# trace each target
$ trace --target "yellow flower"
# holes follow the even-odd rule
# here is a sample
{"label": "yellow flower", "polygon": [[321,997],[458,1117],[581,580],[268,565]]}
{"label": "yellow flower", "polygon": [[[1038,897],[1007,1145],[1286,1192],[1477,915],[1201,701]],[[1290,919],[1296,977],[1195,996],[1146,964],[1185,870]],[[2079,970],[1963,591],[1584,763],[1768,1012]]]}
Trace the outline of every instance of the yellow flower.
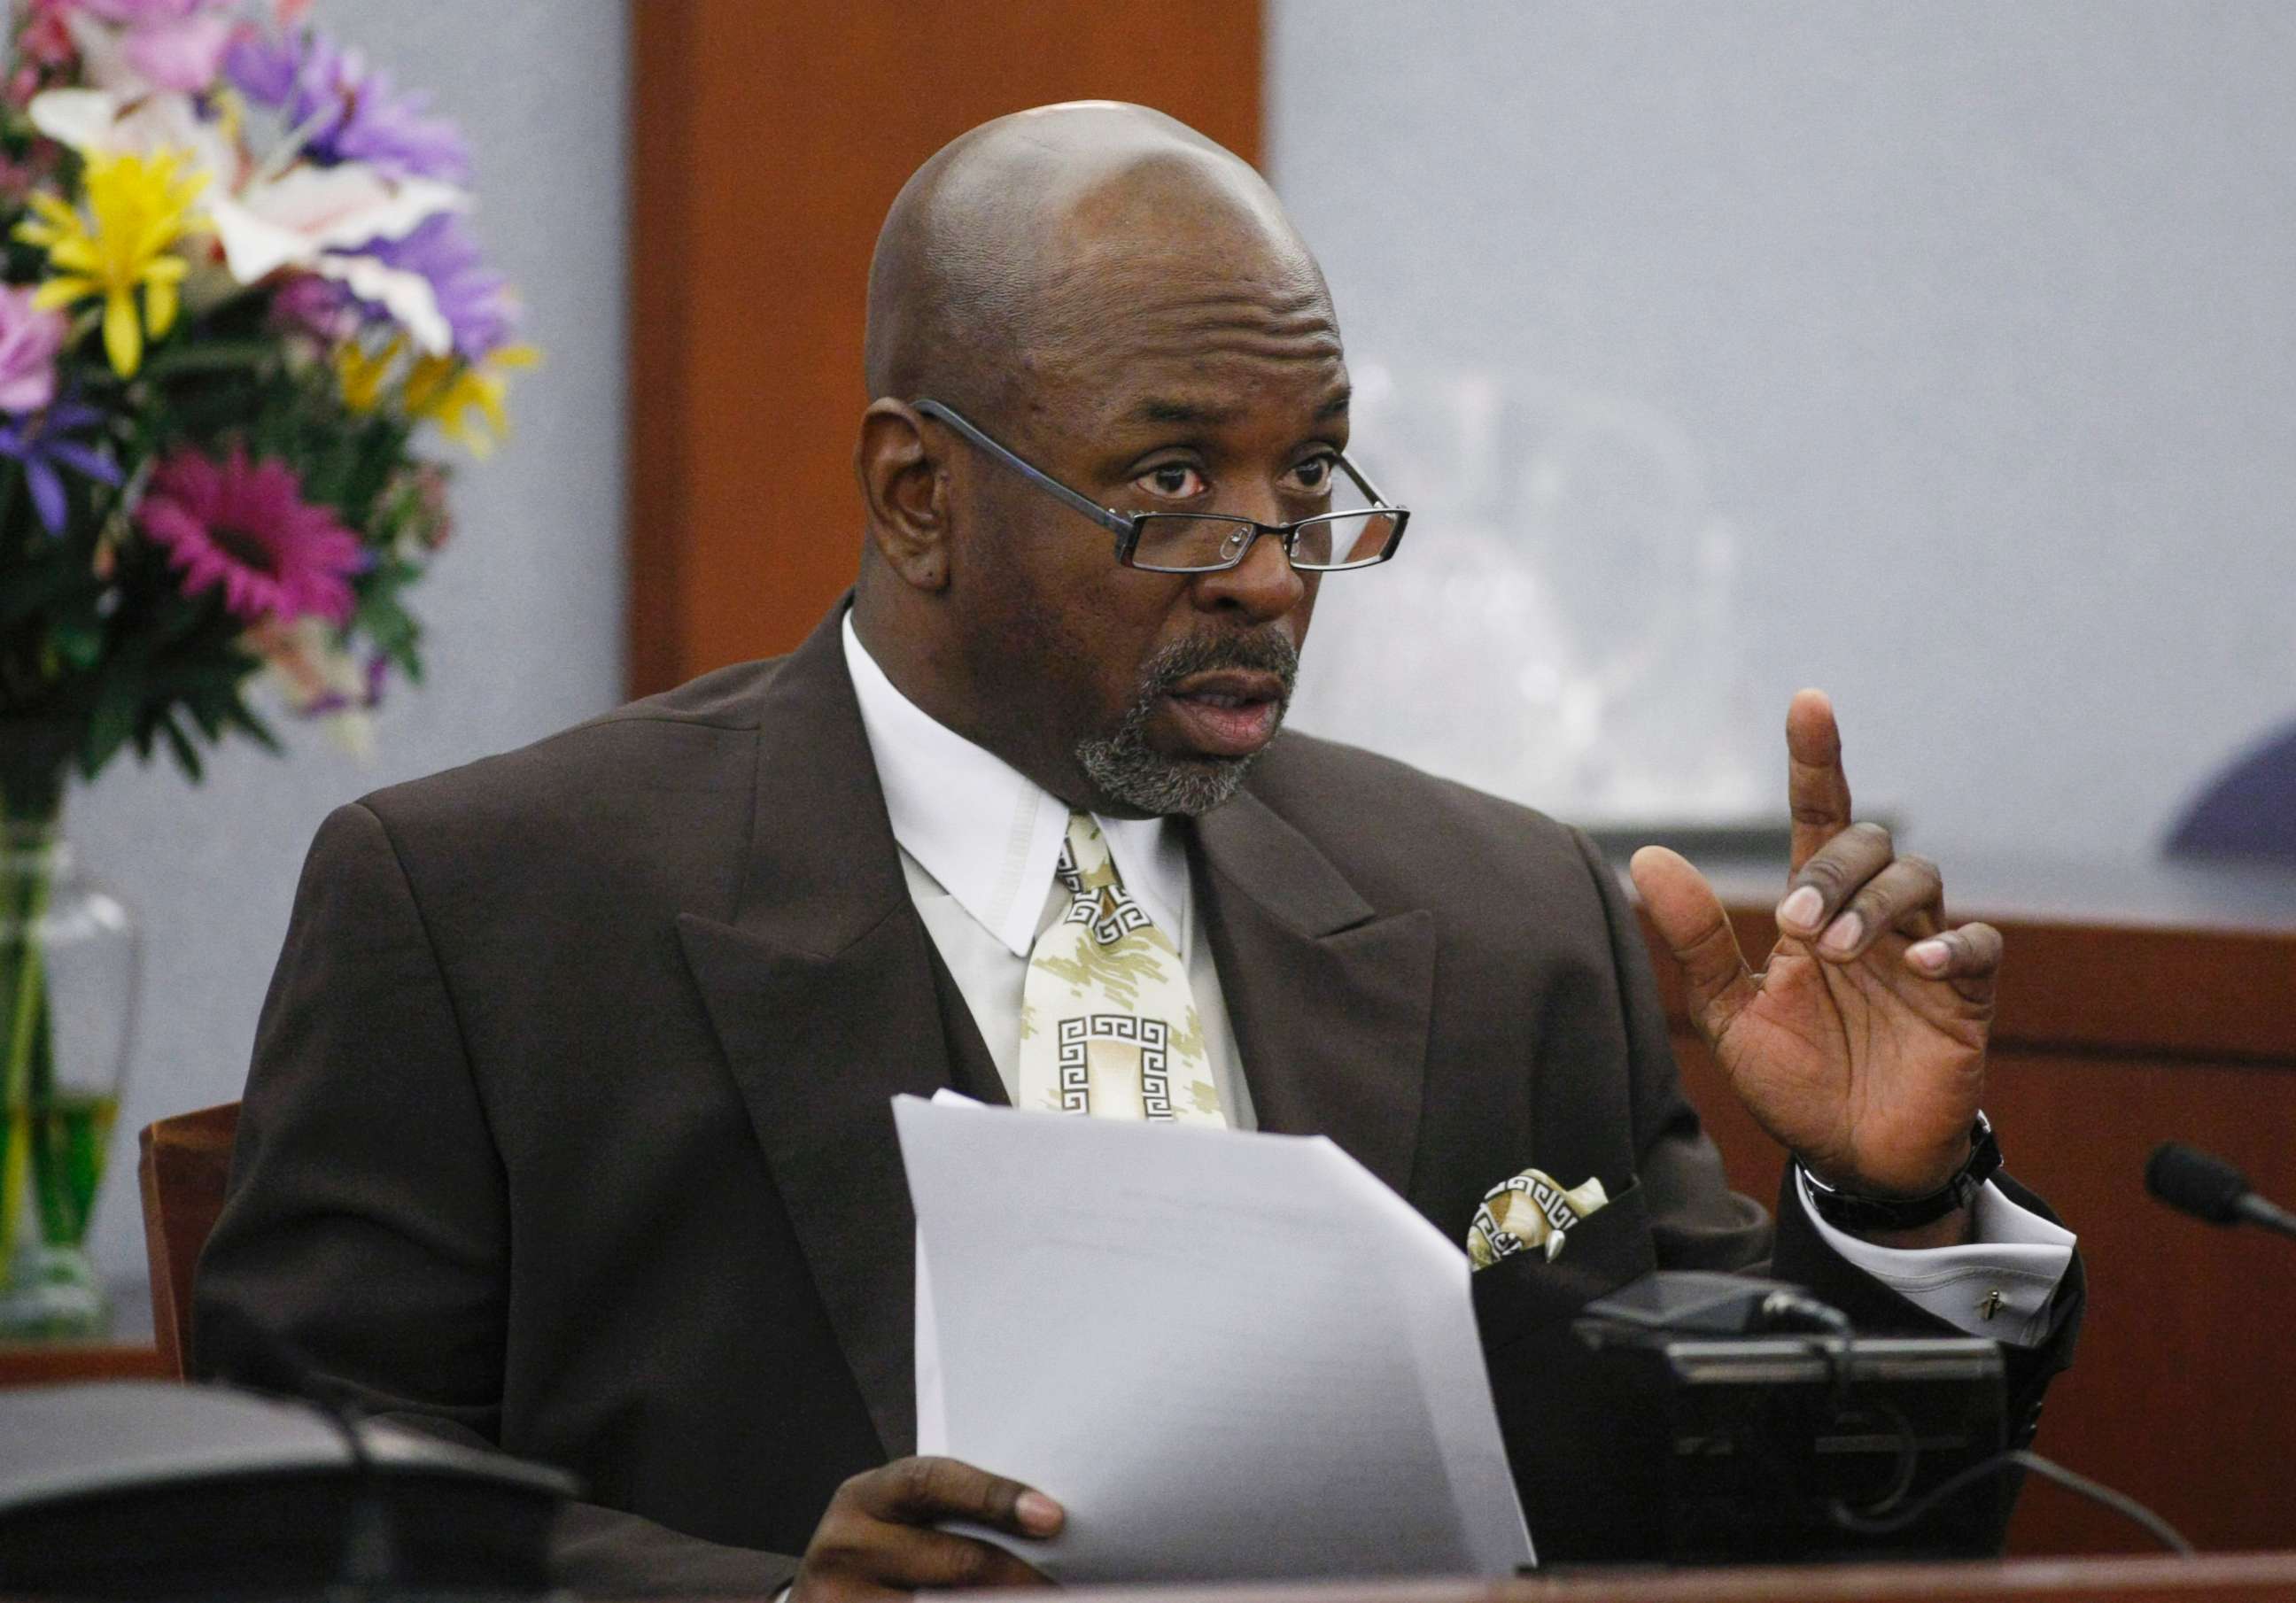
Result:
{"label": "yellow flower", "polygon": [[370,351],[354,340],[347,342],[335,352],[334,362],[345,404],[355,413],[366,413],[376,409],[386,378],[404,350],[404,340],[395,337],[379,350]]}
{"label": "yellow flower", "polygon": [[[85,216],[57,195],[35,192],[29,200],[37,217],[18,225],[15,237],[45,249],[55,274],[38,288],[34,305],[51,311],[97,296],[102,299],[104,344],[113,369],[122,378],[131,377],[140,365],[146,330],[153,339],[164,336],[174,324],[186,262],[169,249],[183,237],[207,226],[191,209],[208,176],[189,169],[193,158],[186,151],[161,150],[150,154],[97,154],[88,157],[83,176],[88,211]],[[140,286],[144,295],[140,320],[134,294]]]}
{"label": "yellow flower", "polygon": [[[489,454],[497,438],[509,433],[503,403],[506,387],[503,373],[535,365],[540,353],[529,345],[503,347],[479,364],[467,364],[454,356],[426,356],[414,363],[406,382],[404,400],[409,416],[436,422],[446,434],[480,457]],[[475,422],[469,414],[475,412],[480,415]]]}

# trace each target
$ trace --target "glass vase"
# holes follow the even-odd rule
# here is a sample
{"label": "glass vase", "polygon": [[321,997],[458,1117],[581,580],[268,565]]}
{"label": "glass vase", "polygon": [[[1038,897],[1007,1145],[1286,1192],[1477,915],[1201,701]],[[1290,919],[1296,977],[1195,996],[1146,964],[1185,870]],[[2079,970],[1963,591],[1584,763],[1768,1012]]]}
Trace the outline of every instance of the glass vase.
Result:
{"label": "glass vase", "polygon": [[101,1338],[110,1331],[110,1303],[86,1249],[86,1239],[101,1183],[132,1035],[140,952],[135,923],[121,903],[81,877],[53,814],[0,822],[0,1341]]}

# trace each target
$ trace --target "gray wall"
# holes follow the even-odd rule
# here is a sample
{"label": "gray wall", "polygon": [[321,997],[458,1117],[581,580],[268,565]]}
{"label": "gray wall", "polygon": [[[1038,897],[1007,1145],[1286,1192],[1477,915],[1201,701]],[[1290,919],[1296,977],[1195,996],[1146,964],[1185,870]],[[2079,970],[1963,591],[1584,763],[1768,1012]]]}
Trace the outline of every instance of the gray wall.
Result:
{"label": "gray wall", "polygon": [[462,123],[474,148],[480,206],[474,229],[527,299],[527,334],[545,349],[546,364],[513,383],[512,441],[484,464],[461,458],[456,537],[412,601],[429,629],[424,687],[397,686],[378,716],[374,760],[358,764],[308,725],[289,731],[293,754],[283,761],[249,748],[220,753],[206,784],[189,787],[168,768],[123,763],[68,804],[67,830],[90,869],[141,914],[148,936],[142,1026],[94,1231],[95,1251],[108,1275],[140,1279],[143,1250],[134,1177],[134,1132],[151,1118],[238,1097],[263,990],[283,932],[297,871],[316,826],[331,807],[377,787],[525,742],[613,705],[619,699],[624,579],[621,538],[627,54],[622,6],[601,0],[392,0],[389,5],[321,0],[316,17]]}
{"label": "gray wall", "polygon": [[[1736,538],[1734,658],[1715,669],[1742,686],[1763,786],[1778,795],[1777,724],[1792,688],[1815,683],[1836,693],[1861,796],[1897,808],[1928,847],[2106,856],[2151,852],[2192,788],[2230,752],[2296,709],[2296,12],[2280,1],[2024,0],[2024,4],[1612,3],[1272,0],[1269,152],[1273,177],[1328,270],[1354,362],[1410,380],[1475,372],[1651,415],[1702,458],[1703,494]],[[1318,648],[1370,661],[1397,630],[1371,576],[1327,586]],[[1361,718],[1317,704],[1316,717],[1376,744],[1414,748],[1410,719],[1393,698]],[[1648,702],[1711,695],[1694,660],[1636,692]],[[1446,522],[1430,511],[1404,560],[1444,563]],[[1439,510],[1451,487],[1424,481],[1382,487]],[[1439,711],[1457,691],[1423,682],[1415,691]],[[1381,436],[1359,427],[1363,459],[1378,470]]]}

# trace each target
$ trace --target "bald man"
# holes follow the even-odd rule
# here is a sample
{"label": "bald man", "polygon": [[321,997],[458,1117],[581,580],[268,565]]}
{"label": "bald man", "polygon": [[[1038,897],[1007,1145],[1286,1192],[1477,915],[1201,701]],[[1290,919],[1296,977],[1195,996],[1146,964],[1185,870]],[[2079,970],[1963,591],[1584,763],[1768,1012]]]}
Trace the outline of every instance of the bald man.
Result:
{"label": "bald man", "polygon": [[[1943,922],[1939,873],[1852,817],[1831,708],[1805,692],[1787,719],[1795,838],[1781,946],[1751,973],[1698,872],[1669,853],[1637,858],[1636,883],[1686,971],[1694,1009],[1738,1094],[1793,1155],[1777,1223],[1734,1194],[1679,1089],[1636,923],[1587,838],[1540,815],[1343,747],[1278,732],[1321,583],[1375,585],[1406,526],[1350,459],[1344,353],[1321,273],[1256,173],[1190,130],[1139,108],[1086,103],[1000,119],[938,153],[894,202],[873,266],[857,470],[865,531],[856,591],[792,656],[722,671],[519,752],[373,796],[331,816],[315,843],[257,1039],[230,1198],[199,1274],[198,1366],[226,1376],[254,1360],[248,1325],[277,1327],[379,1415],[577,1470],[589,1489],[561,1533],[566,1579],[600,1592],[795,1591],[799,1603],[1037,1578],[1022,1558],[932,1527],[961,1515],[1029,1541],[1059,1529],[1058,1492],[914,1453],[912,1221],[887,1104],[948,1085],[993,1101],[1330,1135],[1456,1239],[1495,1185],[1536,1167],[1582,1197],[1558,1256],[1518,1251],[1476,1276],[1488,1354],[1537,1539],[1549,1557],[1624,1551],[1652,1522],[1583,1493],[1605,1460],[1600,1421],[1574,1423],[1528,1358],[1558,1313],[1652,1267],[1773,1268],[1881,1329],[1984,1330],[2009,1345],[2021,1423],[2068,1351],[2080,1294],[2069,1238],[1994,1167],[1980,1108],[1999,936]],[[1094,1035],[1078,1079],[1049,1079],[1043,1009],[1086,992],[1095,962],[1133,977],[1103,999],[1169,1043],[1169,1065]]]}

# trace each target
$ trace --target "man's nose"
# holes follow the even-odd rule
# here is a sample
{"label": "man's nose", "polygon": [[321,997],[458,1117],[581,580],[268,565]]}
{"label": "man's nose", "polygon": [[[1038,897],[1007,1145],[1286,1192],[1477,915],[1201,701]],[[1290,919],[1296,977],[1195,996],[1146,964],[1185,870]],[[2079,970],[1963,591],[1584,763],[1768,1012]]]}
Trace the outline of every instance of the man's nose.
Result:
{"label": "man's nose", "polygon": [[1306,582],[1289,561],[1281,536],[1263,530],[1256,536],[1242,563],[1234,568],[1204,575],[1194,585],[1197,605],[1209,611],[1240,610],[1254,624],[1272,621],[1291,612],[1306,595]]}

